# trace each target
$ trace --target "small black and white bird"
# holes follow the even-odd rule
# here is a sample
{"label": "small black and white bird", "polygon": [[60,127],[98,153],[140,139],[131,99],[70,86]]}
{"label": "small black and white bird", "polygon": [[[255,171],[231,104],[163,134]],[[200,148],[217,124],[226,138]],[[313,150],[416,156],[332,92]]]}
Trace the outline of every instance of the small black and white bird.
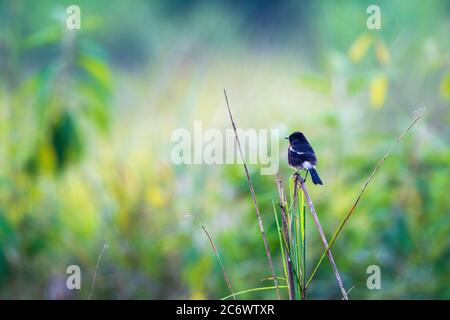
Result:
{"label": "small black and white bird", "polygon": [[293,133],[288,137],[285,138],[289,140],[288,158],[288,162],[290,166],[294,168],[298,171],[304,169],[311,174],[312,181],[315,185],[319,184],[322,185],[322,182],[316,170],[317,158],[313,149],[302,132],[297,131]]}

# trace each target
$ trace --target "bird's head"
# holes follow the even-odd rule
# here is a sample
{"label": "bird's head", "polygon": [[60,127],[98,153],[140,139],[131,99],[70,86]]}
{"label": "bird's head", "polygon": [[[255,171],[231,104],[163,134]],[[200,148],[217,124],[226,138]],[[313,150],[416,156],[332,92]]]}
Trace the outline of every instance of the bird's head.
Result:
{"label": "bird's head", "polygon": [[307,140],[303,133],[298,131],[297,131],[293,133],[288,137],[285,138],[288,139],[290,143],[290,144],[294,144],[298,143],[307,142]]}

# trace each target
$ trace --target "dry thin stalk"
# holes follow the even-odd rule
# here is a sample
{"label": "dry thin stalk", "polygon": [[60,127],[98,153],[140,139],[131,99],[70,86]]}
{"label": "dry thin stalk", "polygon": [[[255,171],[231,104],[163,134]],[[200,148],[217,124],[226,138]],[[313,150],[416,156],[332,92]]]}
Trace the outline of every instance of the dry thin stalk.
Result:
{"label": "dry thin stalk", "polygon": [[[328,248],[328,243],[320,223],[319,219],[317,215],[313,204],[303,180],[299,174],[295,174],[295,180],[294,185],[300,184],[300,186],[310,207],[310,211],[313,216],[316,225],[325,248]],[[342,280],[339,273],[333,257],[331,251],[328,251],[327,253],[334,272],[340,289],[344,300],[348,300],[347,293],[343,285]]]}
{"label": "dry thin stalk", "polygon": [[212,238],[206,228],[200,221],[199,219],[190,215],[186,215],[183,217],[188,218],[193,217],[195,222],[201,227],[206,235],[215,254],[218,260],[226,283],[229,289],[234,300],[236,300],[235,294],[232,288],[231,283],[225,270],[225,268],[221,259],[219,253],[215,244]]}
{"label": "dry thin stalk", "polygon": [[233,296],[233,299],[236,300],[235,295],[234,297],[234,292],[232,288],[231,283],[226,272],[223,264],[217,249],[214,242],[209,234],[207,230],[203,224],[201,224],[201,226],[207,237],[208,238],[213,250],[216,255],[221,267],[223,275],[227,285],[230,291]]}
{"label": "dry thin stalk", "polygon": [[422,108],[415,111],[419,113],[410,124],[397,138],[391,145],[389,149],[378,163],[367,180],[366,180],[355,201],[347,214],[336,230],[329,244],[319,260],[310,277],[306,286],[307,287],[309,286],[312,280],[324,258],[334,244],[337,237],[348,220],[354,211],[367,187],[378,170],[383,164],[390,154],[396,145],[404,136],[420,119],[423,115],[427,108]]}
{"label": "dry thin stalk", "polygon": [[279,197],[281,213],[283,230],[283,236],[285,243],[287,253],[285,256],[288,274],[289,296],[290,300],[295,300],[295,290],[294,283],[293,266],[292,264],[289,235],[288,228],[289,230],[287,219],[286,206],[285,208],[286,201],[284,193],[284,189],[282,181],[278,178],[276,181],[278,188]]}
{"label": "dry thin stalk", "polygon": [[243,154],[235,123],[231,112],[227,95],[225,88],[224,93],[229,115],[230,119],[235,135],[236,141],[240,155],[242,160],[246,175],[254,206],[255,208],[257,219],[263,240],[266,253],[273,278],[276,289],[278,299],[281,299],[280,292],[278,287],[278,283],[269,247],[267,237],[266,237],[262,220],[258,205],[257,204],[256,197],[254,189],[252,182]]}
{"label": "dry thin stalk", "polygon": [[91,286],[88,296],[88,300],[90,300],[95,286],[97,275],[99,268],[100,263],[105,250],[109,247],[109,246],[110,245],[105,242],[101,251],[98,257],[96,265],[92,283]]}

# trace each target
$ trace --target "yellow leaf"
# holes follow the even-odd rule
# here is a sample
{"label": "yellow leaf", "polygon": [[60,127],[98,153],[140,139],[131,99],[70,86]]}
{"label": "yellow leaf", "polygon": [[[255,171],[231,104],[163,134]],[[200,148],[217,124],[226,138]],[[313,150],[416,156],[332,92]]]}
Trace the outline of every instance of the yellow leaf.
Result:
{"label": "yellow leaf", "polygon": [[348,52],[348,54],[350,58],[353,62],[357,62],[361,60],[362,60],[368,49],[372,43],[372,38],[369,33],[364,33],[356,39],[350,48]]}
{"label": "yellow leaf", "polygon": [[90,192],[89,187],[83,179],[79,179],[78,175],[68,175],[65,180],[61,182],[60,188],[58,188],[58,196],[65,201],[61,204],[61,209],[65,214],[63,218],[65,226],[69,226],[70,230],[76,232],[76,236],[83,236],[90,237],[96,230],[97,224],[99,220],[97,215],[98,209],[95,205],[95,196]]}
{"label": "yellow leaf", "polygon": [[39,165],[41,169],[45,172],[50,172],[54,170],[56,160],[53,148],[50,145],[46,144],[41,148],[39,149],[38,153]]}
{"label": "yellow leaf", "polygon": [[450,72],[448,72],[443,78],[440,84],[440,88],[439,89],[441,96],[446,99],[450,99]]}
{"label": "yellow leaf", "polygon": [[147,198],[150,204],[157,208],[162,207],[164,206],[167,201],[167,198],[163,191],[159,187],[155,186],[151,186],[148,191],[147,194]]}
{"label": "yellow leaf", "polygon": [[191,294],[190,300],[206,300],[206,296],[201,292],[196,291]]}
{"label": "yellow leaf", "polygon": [[370,102],[371,106],[375,108],[379,108],[383,106],[386,98],[387,93],[388,81],[387,77],[384,75],[378,75],[373,78],[370,84]]}
{"label": "yellow leaf", "polygon": [[390,58],[390,53],[385,44],[382,40],[380,40],[376,42],[375,49],[375,53],[376,57],[380,64],[386,64],[389,62]]}

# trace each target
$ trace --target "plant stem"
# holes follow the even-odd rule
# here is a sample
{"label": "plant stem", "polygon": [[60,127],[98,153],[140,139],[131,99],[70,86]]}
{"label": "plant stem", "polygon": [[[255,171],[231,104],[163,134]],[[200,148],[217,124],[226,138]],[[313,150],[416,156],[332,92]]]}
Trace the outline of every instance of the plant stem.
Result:
{"label": "plant stem", "polygon": [[109,244],[105,242],[104,241],[103,247],[98,257],[97,261],[93,278],[88,296],[88,300],[90,300],[92,296],[96,281],[97,275],[99,268],[101,260],[105,250],[109,247]]}
{"label": "plant stem", "polygon": [[[328,243],[327,241],[319,220],[313,204],[303,180],[299,174],[295,174],[295,185],[300,184],[301,188],[309,205],[311,213],[313,216],[316,225],[325,248],[326,250],[328,247]],[[340,289],[344,300],[348,300],[347,293],[343,285],[342,281],[332,254],[330,250],[327,253],[338,283]]]}
{"label": "plant stem", "polygon": [[286,210],[286,201],[285,197],[283,184],[281,180],[277,179],[276,183],[278,188],[280,205],[281,210],[282,224],[283,237],[285,238],[286,248],[287,253],[285,257],[287,268],[288,281],[289,295],[290,300],[295,300],[295,288],[294,281],[293,268],[291,254],[290,240],[288,231],[289,229]]}
{"label": "plant stem", "polygon": [[214,242],[211,237],[209,233],[203,224],[201,224],[201,227],[206,235],[218,260],[221,267],[224,278],[227,285],[230,291],[233,296],[233,299],[236,299],[234,295],[234,292],[232,288],[231,283],[225,270],[224,266],[217,249]]}
{"label": "plant stem", "polygon": [[[297,225],[296,226],[295,234],[293,234],[293,237],[296,237],[296,244],[297,254],[296,258],[297,262],[297,269],[300,270],[299,264],[301,257],[301,255],[299,251],[299,247],[300,243],[299,238],[300,230],[299,215],[297,211],[298,203],[298,186],[296,182],[296,180],[294,180],[293,198],[292,213],[292,223]],[[306,295],[305,288],[302,285],[300,289],[301,299],[305,301]],[[301,279],[303,279],[304,275],[304,269],[302,272]],[[302,282],[302,280],[299,281]]]}

